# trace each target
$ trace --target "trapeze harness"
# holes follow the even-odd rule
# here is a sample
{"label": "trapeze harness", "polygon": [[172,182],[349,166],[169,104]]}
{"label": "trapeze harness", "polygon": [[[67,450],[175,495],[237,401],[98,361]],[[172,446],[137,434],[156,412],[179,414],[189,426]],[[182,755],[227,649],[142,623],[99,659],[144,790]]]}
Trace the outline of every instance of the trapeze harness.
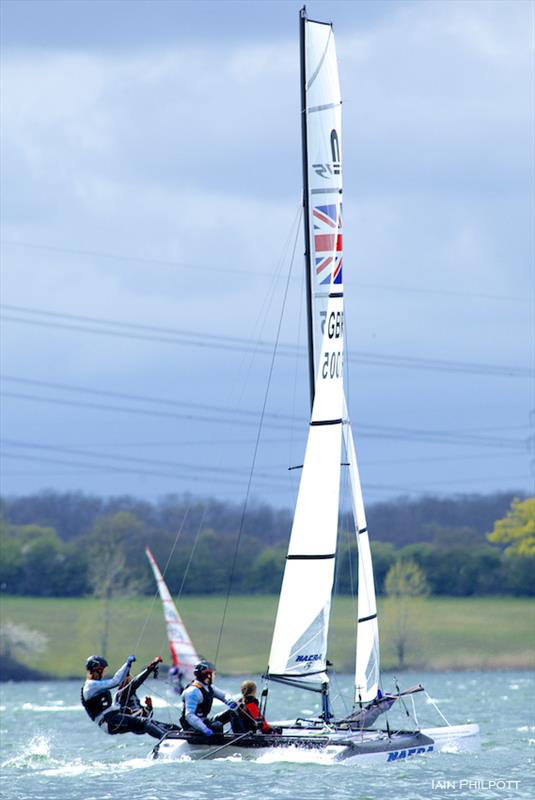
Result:
{"label": "trapeze harness", "polygon": [[[213,690],[211,686],[207,686],[198,681],[193,681],[187,686],[193,686],[201,691],[203,696],[201,702],[198,703],[194,713],[204,722],[208,716],[211,710],[213,702],[214,694]],[[194,730],[193,726],[186,720],[186,710],[185,701],[183,701],[183,710],[180,722],[184,730]]]}
{"label": "trapeze harness", "polygon": [[113,703],[111,691],[106,690],[86,700],[83,694],[84,685],[81,689],[81,703],[90,718],[100,727],[105,720],[107,715],[114,714],[117,710],[116,706],[109,711]]}
{"label": "trapeze harness", "polygon": [[155,738],[159,739],[169,730],[177,729],[175,725],[153,721],[150,717],[143,717],[131,712],[127,706],[124,710],[113,704],[111,690],[106,690],[87,700],[83,697],[83,686],[81,696],[81,703],[92,720],[100,727],[107,723],[107,731],[110,735],[125,733],[131,733],[139,735],[146,733]]}

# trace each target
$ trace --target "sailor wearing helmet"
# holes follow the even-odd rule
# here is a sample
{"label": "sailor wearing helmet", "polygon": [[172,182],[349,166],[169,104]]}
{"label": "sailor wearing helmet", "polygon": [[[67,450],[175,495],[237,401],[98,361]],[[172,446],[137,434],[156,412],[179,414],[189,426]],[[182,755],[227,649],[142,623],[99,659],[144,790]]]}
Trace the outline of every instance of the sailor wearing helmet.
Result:
{"label": "sailor wearing helmet", "polygon": [[[108,665],[106,659],[100,656],[92,655],[86,661],[87,678],[81,690],[81,702],[89,717],[103,730],[111,735],[129,732],[139,734],[147,733],[155,738],[160,739],[167,731],[149,718],[145,719],[128,714],[118,703],[113,703],[111,689],[119,686],[128,676],[131,665],[136,660],[134,655],[128,657],[126,661],[111,678],[104,678],[104,672]],[[150,663],[150,668],[162,659]]]}
{"label": "sailor wearing helmet", "polygon": [[233,700],[232,696],[212,685],[215,672],[215,666],[207,661],[202,661],[195,665],[193,670],[195,678],[183,692],[183,711],[180,721],[184,731],[196,731],[208,737],[223,731],[223,723],[228,721],[230,715],[227,711],[217,719],[208,719],[212,706],[214,698],[221,700],[233,711],[237,711],[237,703]]}

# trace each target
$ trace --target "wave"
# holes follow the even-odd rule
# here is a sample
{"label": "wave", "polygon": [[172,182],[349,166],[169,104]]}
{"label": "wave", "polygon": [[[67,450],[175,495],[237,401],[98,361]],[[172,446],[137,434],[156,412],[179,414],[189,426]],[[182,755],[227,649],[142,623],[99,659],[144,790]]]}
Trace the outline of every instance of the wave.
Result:
{"label": "wave", "polygon": [[67,712],[80,711],[81,707],[80,704],[72,705],[64,705],[62,701],[57,701],[47,705],[42,705],[31,703],[25,703],[19,708],[24,711],[30,711],[42,713],[44,712],[48,713],[53,712]]}
{"label": "wave", "polygon": [[22,751],[2,762],[0,766],[4,769],[29,770],[48,777],[76,777],[82,775],[92,775],[97,776],[109,773],[111,767],[115,773],[149,768],[157,763],[146,757],[131,758],[126,760],[112,763],[100,760],[86,761],[81,758],[66,760],[52,756],[51,745],[51,739],[42,735],[33,737],[28,743],[22,745]]}
{"label": "wave", "polygon": [[27,745],[23,747],[23,752],[4,761],[1,765],[4,768],[22,768],[37,769],[42,768],[43,764],[50,760],[50,739],[42,735],[39,735],[32,738]]}
{"label": "wave", "polygon": [[335,758],[342,748],[335,748],[331,751],[318,752],[311,749],[309,750],[292,746],[282,748],[278,747],[274,748],[254,759],[255,762],[261,764],[270,764],[278,762],[303,763],[312,763],[322,765],[330,765],[335,763]]}
{"label": "wave", "polygon": [[[64,777],[77,777],[84,774],[88,774],[96,776],[105,774],[108,775],[110,771],[110,763],[97,761],[91,762],[85,762],[81,760],[76,760],[72,762],[60,763],[47,769],[42,770],[42,774],[49,777],[57,776]],[[114,762],[112,766],[114,773],[129,772],[136,769],[148,769],[156,763],[146,758],[134,758],[119,762]]]}

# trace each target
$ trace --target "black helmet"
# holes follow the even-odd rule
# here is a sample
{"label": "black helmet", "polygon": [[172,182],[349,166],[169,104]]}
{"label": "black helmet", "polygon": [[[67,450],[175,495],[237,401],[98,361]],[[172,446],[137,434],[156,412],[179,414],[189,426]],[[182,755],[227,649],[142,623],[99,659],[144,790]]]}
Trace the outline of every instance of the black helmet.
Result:
{"label": "black helmet", "polygon": [[97,655],[92,655],[87,659],[86,664],[86,670],[91,671],[108,667],[108,663],[105,658]]}
{"label": "black helmet", "polygon": [[206,660],[202,660],[195,665],[193,671],[194,677],[200,678],[208,673],[213,673],[215,670],[215,665],[210,662]]}

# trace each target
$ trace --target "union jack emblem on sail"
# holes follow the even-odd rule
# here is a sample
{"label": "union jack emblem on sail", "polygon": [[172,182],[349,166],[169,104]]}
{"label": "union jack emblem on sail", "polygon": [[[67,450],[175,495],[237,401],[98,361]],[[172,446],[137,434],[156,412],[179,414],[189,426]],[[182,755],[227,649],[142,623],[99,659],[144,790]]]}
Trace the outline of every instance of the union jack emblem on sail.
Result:
{"label": "union jack emblem on sail", "polygon": [[333,284],[342,284],[343,239],[342,232],[342,205],[331,204],[319,206],[313,209],[313,220],[315,263],[316,274],[320,285],[331,284],[331,273]]}

